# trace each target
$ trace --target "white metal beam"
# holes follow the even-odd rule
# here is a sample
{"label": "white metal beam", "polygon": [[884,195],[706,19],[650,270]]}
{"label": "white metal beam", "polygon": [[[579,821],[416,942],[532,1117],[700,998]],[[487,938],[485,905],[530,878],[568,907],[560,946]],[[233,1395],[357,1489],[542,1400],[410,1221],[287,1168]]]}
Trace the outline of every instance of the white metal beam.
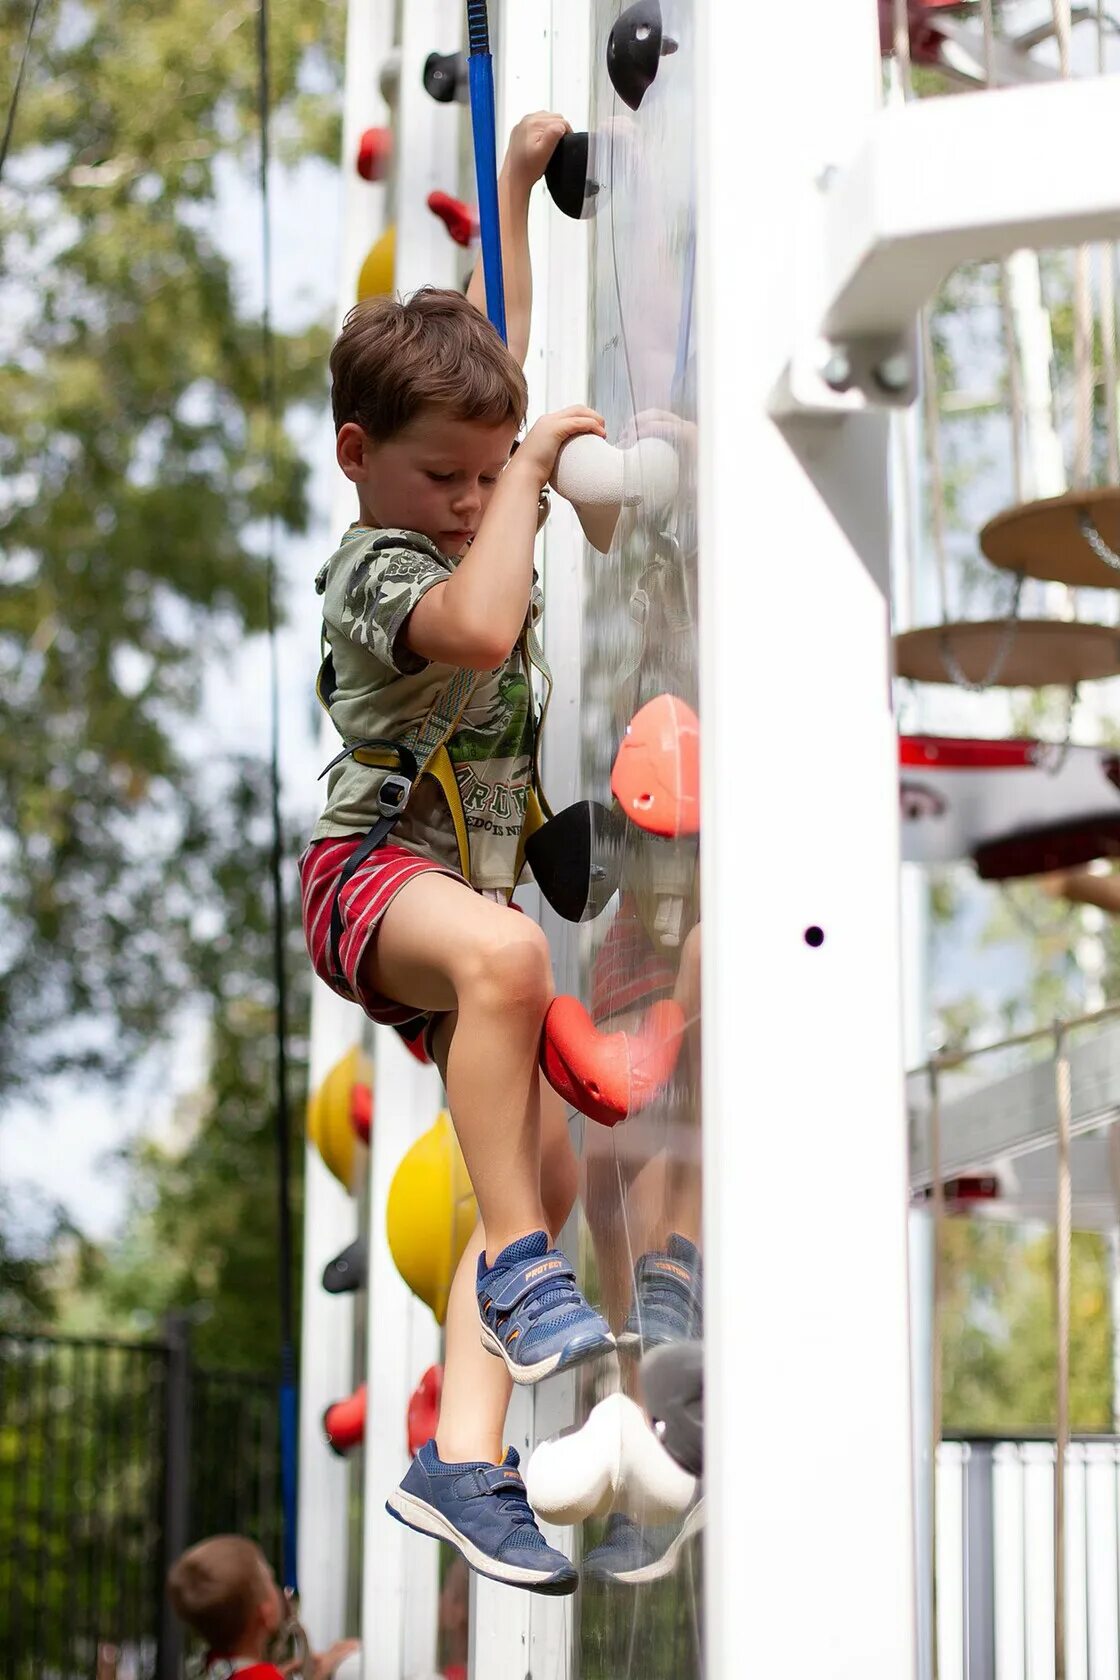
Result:
{"label": "white metal beam", "polygon": [[1019,248],[1066,247],[1120,236],[1120,189],[1114,155],[1116,113],[1120,100],[1120,76],[1103,76],[961,97],[925,99],[877,112],[852,160],[824,173],[809,190],[819,198],[823,237],[820,330],[830,339],[905,331],[951,270],[966,262],[1008,255]]}
{"label": "white metal beam", "polygon": [[[407,1469],[406,1410],[408,1399],[425,1368],[439,1359],[439,1331],[428,1309],[413,1296],[395,1269],[384,1228],[388,1189],[403,1152],[435,1121],[441,1099],[438,1075],[414,1061],[390,1028],[375,1028],[375,1097],[371,1157],[368,1309],[369,1337],[365,1455],[363,1589],[364,1680],[406,1680],[435,1671],[439,1553],[434,1542],[411,1533],[386,1514],[384,1500]],[[396,143],[396,290],[406,294],[425,284],[456,287],[459,251],[426,204],[430,191],[456,192],[459,179],[459,142],[463,107],[436,104],[422,87],[423,64],[430,51],[455,52],[463,39],[463,9],[458,0],[410,0],[401,10],[400,73]]]}
{"label": "white metal beam", "polygon": [[[707,1492],[707,1674],[813,1676],[813,1680],[904,1680],[914,1672],[915,1638],[907,1300],[906,1172],[900,1041],[896,731],[890,707],[886,416],[822,426],[775,424],[769,402],[797,334],[799,250],[789,216],[830,162],[852,155],[873,116],[881,74],[875,9],[862,0],[751,9],[751,56],[768,69],[743,94],[740,4],[716,0],[699,7],[698,246],[703,941]],[[866,1454],[869,1394],[874,1396],[874,1465]]]}
{"label": "white metal beam", "polygon": [[[322,1649],[354,1630],[345,1625],[348,1572],[348,1497],[351,1468],[328,1449],[321,1426],[324,1407],[348,1393],[354,1385],[352,1296],[329,1296],[320,1285],[323,1266],[357,1234],[357,1205],[326,1169],[315,1150],[308,1145],[305,1152],[304,1236],[300,1386],[298,1574],[303,1621],[316,1648]],[[359,139],[365,127],[388,121],[388,111],[378,89],[379,71],[393,45],[392,5],[351,0],[347,14],[341,177],[338,323],[356,298],[357,276],[368,247],[383,229],[385,187],[363,181],[354,168]],[[314,1092],[327,1073],[361,1038],[365,1025],[361,1012],[316,981],[311,1002],[309,1089]],[[332,519],[339,533],[353,516],[352,492],[340,477],[332,508]],[[323,720],[323,762],[333,755],[338,742],[328,721]]]}

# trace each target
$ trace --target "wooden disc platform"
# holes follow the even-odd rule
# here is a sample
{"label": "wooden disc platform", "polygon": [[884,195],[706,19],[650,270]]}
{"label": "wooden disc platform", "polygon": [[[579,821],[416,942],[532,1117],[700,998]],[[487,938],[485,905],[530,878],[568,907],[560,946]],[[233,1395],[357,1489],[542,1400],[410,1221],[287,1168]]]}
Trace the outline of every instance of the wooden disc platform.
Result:
{"label": "wooden disc platform", "polygon": [[1021,687],[1069,686],[1120,675],[1120,629],[1102,625],[1058,620],[1029,619],[953,623],[908,631],[894,637],[895,675],[919,682],[943,684],[958,682],[962,674],[968,683],[1004,688]]}
{"label": "wooden disc platform", "polygon": [[1111,551],[1120,556],[1120,486],[1080,490],[1015,506],[990,520],[980,533],[980,547],[987,558],[998,567],[1038,579],[1076,587],[1120,589],[1120,571],[1096,553],[1082,526],[1086,519]]}

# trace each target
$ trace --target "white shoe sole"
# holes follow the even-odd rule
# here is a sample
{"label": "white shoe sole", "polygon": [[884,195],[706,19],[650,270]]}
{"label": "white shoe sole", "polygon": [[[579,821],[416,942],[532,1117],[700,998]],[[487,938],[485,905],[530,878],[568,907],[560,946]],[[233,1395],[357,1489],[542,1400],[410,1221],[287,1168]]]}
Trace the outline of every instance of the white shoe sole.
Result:
{"label": "white shoe sole", "polygon": [[578,1584],[578,1572],[572,1567],[571,1577],[557,1576],[555,1571],[539,1571],[512,1565],[504,1565],[476,1546],[433,1506],[398,1487],[386,1500],[386,1509],[407,1527],[451,1545],[461,1553],[468,1564],[476,1572],[500,1583],[555,1595],[566,1595],[575,1591]]}
{"label": "white shoe sole", "polygon": [[480,1339],[486,1351],[503,1360],[511,1379],[518,1385],[532,1385],[546,1378],[558,1369],[567,1370],[617,1350],[613,1334],[606,1340],[588,1343],[586,1347],[560,1351],[530,1365],[519,1365],[511,1360],[504,1345],[494,1332],[480,1318]]}
{"label": "white shoe sole", "polygon": [[704,1525],[704,1501],[700,1498],[689,1512],[680,1531],[660,1557],[637,1569],[617,1572],[593,1569],[589,1573],[590,1579],[636,1585],[655,1582],[671,1574],[676,1567],[685,1543]]}

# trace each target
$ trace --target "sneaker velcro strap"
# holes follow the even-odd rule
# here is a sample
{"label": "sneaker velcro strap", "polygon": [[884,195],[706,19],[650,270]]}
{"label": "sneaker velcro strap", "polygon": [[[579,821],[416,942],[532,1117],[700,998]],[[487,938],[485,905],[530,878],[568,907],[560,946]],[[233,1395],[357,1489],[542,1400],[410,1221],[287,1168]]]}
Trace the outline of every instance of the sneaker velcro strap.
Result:
{"label": "sneaker velcro strap", "polygon": [[524,1493],[524,1484],[519,1472],[508,1467],[496,1466],[491,1468],[473,1468],[455,1479],[454,1492],[457,1498],[484,1496],[503,1491]]}
{"label": "sneaker velcro strap", "polygon": [[510,1313],[525,1299],[543,1285],[575,1282],[575,1272],[562,1254],[554,1251],[538,1259],[529,1260],[509,1272],[499,1287],[494,1288],[487,1282],[482,1285],[490,1299],[491,1305],[498,1313]]}
{"label": "sneaker velcro strap", "polygon": [[508,1466],[498,1466],[480,1473],[488,1492],[519,1494],[525,1494],[525,1485],[519,1472]]}

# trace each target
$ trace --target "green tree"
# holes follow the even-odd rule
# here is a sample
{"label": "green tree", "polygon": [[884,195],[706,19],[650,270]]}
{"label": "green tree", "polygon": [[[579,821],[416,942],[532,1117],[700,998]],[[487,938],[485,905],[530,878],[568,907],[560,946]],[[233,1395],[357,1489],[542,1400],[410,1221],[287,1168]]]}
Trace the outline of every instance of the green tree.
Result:
{"label": "green tree", "polygon": [[[306,468],[282,427],[269,448],[259,324],[253,299],[242,299],[210,231],[220,161],[250,169],[256,156],[255,5],[88,0],[42,9],[0,194],[0,895],[0,1094],[65,1068],[118,1078],[167,1029],[183,999],[214,985],[218,967],[249,974],[223,900],[238,870],[264,890],[261,835],[234,857],[227,843],[231,815],[262,790],[243,765],[218,765],[187,745],[204,675],[265,626],[264,520],[290,531],[304,526]],[[271,89],[279,154],[334,153],[341,0],[309,9],[293,0],[273,0]],[[315,326],[276,343],[283,410],[324,393],[324,330]],[[0,9],[0,60],[10,87],[28,19],[24,5]]]}
{"label": "green tree", "polygon": [[[1056,1424],[1056,1348],[1052,1235],[1002,1223],[953,1218],[944,1225],[942,1318],[945,1427],[954,1431],[987,1433],[1050,1432]],[[1109,1261],[1105,1240],[1095,1233],[1075,1232],[1071,1250],[1070,1417],[1075,1431],[1106,1431],[1112,1428],[1111,1314],[1109,1304]]]}

